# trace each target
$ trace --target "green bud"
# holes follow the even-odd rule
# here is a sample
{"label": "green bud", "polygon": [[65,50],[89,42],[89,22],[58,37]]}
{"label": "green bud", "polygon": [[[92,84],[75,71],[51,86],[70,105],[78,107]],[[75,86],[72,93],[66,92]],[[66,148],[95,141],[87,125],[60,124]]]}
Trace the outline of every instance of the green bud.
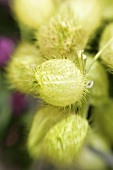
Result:
{"label": "green bud", "polygon": [[43,157],[42,152],[42,142],[49,130],[50,129],[57,123],[67,116],[67,112],[66,114],[63,110],[57,109],[59,108],[48,106],[44,106],[46,107],[41,108],[35,115],[32,123],[28,138],[27,146],[30,154],[33,158],[37,159]]}
{"label": "green bud", "polygon": [[16,15],[16,17],[18,21],[26,26],[37,30],[41,25],[49,20],[49,19],[53,14],[56,8],[55,3],[54,5],[54,0],[26,0],[28,1],[24,0],[13,0],[12,7],[13,10],[15,15]]}
{"label": "green bud", "polygon": [[44,60],[40,55],[39,51],[33,46],[31,44],[25,43],[23,43],[19,45],[16,50],[8,64],[6,69],[7,73],[7,78],[9,82],[11,85],[11,87],[16,89],[24,93],[34,93],[34,90],[36,82],[34,77],[34,73],[36,66],[36,65],[41,64]]}
{"label": "green bud", "polygon": [[[109,83],[108,76],[105,69],[101,63],[99,61],[95,61],[93,65],[91,67],[88,73],[88,76],[93,80],[94,84],[92,88],[90,89],[89,102],[91,105],[96,106],[102,105],[108,98],[109,94]],[[93,61],[93,57],[89,54],[87,54],[86,71],[90,66]]]}
{"label": "green bud", "polygon": [[47,159],[55,164],[60,165],[58,166],[62,165],[66,166],[72,164],[75,160],[77,157],[78,153],[80,150],[84,142],[85,138],[87,134],[88,128],[88,124],[87,120],[77,115],[70,115],[70,116],[64,119],[51,128],[46,135],[43,141],[42,148],[42,153]]}
{"label": "green bud", "polygon": [[[108,47],[102,52],[101,57],[101,58],[103,62],[109,69],[111,72],[113,69],[113,42],[111,43],[110,43]],[[100,42],[99,47],[100,45],[100,51],[104,45],[108,43],[107,42],[113,37],[113,23],[111,23],[107,25],[101,36]]]}
{"label": "green bud", "polygon": [[[64,2],[61,6],[58,12],[59,12],[59,16],[60,14],[62,18],[73,18],[78,26],[81,26],[82,29],[86,30],[86,34],[90,36],[92,34],[93,34],[96,29],[100,26],[102,17],[102,7],[100,1],[96,0],[81,0],[83,1],[77,0],[66,0],[68,1],[64,1]],[[83,39],[84,41],[85,35],[85,34],[84,34]]]}
{"label": "green bud", "polygon": [[71,60],[67,59],[52,59],[42,63],[37,69],[35,73],[35,79],[38,83],[38,90],[41,98],[48,103],[57,106],[65,106],[77,103],[82,103],[82,102],[85,98],[85,97],[88,92],[88,90],[86,86],[87,80],[86,76],[81,72]]}
{"label": "green bud", "polygon": [[72,18],[68,19],[62,20],[60,16],[59,16],[52,18],[48,24],[40,28],[39,32],[36,33],[36,39],[39,41],[36,41],[36,44],[39,45],[41,51],[45,56],[48,59],[59,59],[63,58],[64,59],[69,58],[67,59],[75,60],[76,56],[76,51],[80,49],[84,49],[86,44],[85,37],[83,36],[86,36],[86,32],[81,27],[81,26],[76,24]]}

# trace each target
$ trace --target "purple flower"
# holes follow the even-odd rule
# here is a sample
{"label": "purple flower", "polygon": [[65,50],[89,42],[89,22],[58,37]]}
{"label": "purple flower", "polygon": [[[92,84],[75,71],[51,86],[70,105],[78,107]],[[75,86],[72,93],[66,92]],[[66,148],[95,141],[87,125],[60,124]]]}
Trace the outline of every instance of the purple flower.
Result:
{"label": "purple flower", "polygon": [[24,111],[25,110],[27,105],[27,101],[24,95],[19,92],[15,91],[12,95],[11,100],[12,112],[16,115],[21,115]]}
{"label": "purple flower", "polygon": [[7,62],[10,58],[11,55],[13,51],[15,46],[13,41],[9,38],[5,37],[0,37],[0,67],[3,67]]}

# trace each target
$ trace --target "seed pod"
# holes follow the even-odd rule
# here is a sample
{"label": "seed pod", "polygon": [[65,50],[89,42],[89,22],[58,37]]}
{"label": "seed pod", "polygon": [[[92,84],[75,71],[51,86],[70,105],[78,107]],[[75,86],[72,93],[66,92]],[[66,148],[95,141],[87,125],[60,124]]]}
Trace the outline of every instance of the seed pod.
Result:
{"label": "seed pod", "polygon": [[41,51],[45,56],[48,59],[58,59],[65,58],[63,59],[69,58],[67,59],[75,60],[76,58],[76,51],[80,49],[84,49],[86,44],[85,37],[87,34],[81,27],[81,26],[76,24],[72,18],[70,16],[70,19],[62,20],[61,17],[55,17],[50,20],[50,21],[46,26],[42,26],[39,31],[39,32],[36,33],[36,39],[39,41],[36,41],[36,44],[39,45]]}
{"label": "seed pod", "polygon": [[87,80],[85,75],[81,73],[81,72],[71,60],[67,59],[51,59],[41,64],[35,73],[35,78],[38,83],[39,89],[39,93],[42,99],[48,103],[57,106],[65,106],[73,104],[77,102],[79,103],[80,102],[81,103],[88,91],[86,87],[86,84]]}
{"label": "seed pod", "polygon": [[42,155],[42,150],[41,145],[42,147],[42,142],[46,134],[48,133],[49,129],[50,129],[57,123],[67,116],[68,114],[64,112],[65,111],[59,109],[55,107],[50,106],[46,106],[42,108],[35,114],[35,115],[32,123],[28,138],[27,146],[30,154],[33,158],[37,159],[41,157]]}
{"label": "seed pod", "polygon": [[[82,28],[86,30],[86,35],[88,32],[88,36],[89,35],[93,34],[96,29],[100,26],[102,17],[102,6],[100,2],[101,1],[95,0],[68,0],[63,2],[58,12],[62,17],[63,18],[67,18],[69,17],[74,19],[76,24],[79,25],[81,25]],[[85,12],[80,12],[83,11]],[[83,38],[84,40],[84,37]]]}
{"label": "seed pod", "polygon": [[6,69],[7,73],[7,78],[13,89],[14,88],[15,88],[20,91],[24,93],[34,93],[34,88],[36,83],[34,77],[34,71],[37,65],[43,62],[44,59],[41,57],[40,56],[39,52],[35,47],[31,45],[26,43],[22,43],[16,50],[8,64]]}
{"label": "seed pod", "polygon": [[[101,58],[103,62],[109,69],[111,72],[113,69],[113,42],[111,43],[110,44],[106,49],[105,49],[101,55]],[[108,43],[107,42],[113,37],[113,23],[109,23],[111,24],[108,24],[102,34],[99,45],[100,46],[99,49],[101,50],[104,45]]]}
{"label": "seed pod", "polygon": [[[108,98],[109,94],[109,83],[108,76],[105,69],[102,64],[98,61],[95,61],[95,62],[90,69],[88,73],[89,77],[93,80],[94,84],[92,88],[90,90],[89,101],[91,105],[96,106],[102,105]],[[92,54],[87,54],[87,56],[86,69],[90,67],[90,66],[93,61],[93,56],[90,55]]]}
{"label": "seed pod", "polygon": [[51,17],[54,12],[55,9],[55,5],[53,0],[26,0],[28,1],[20,0],[13,0],[12,7],[13,10],[19,22],[23,24],[28,27],[35,29],[38,29],[43,23],[47,22],[50,17]]}
{"label": "seed pod", "polygon": [[78,152],[79,152],[84,142],[85,138],[87,134],[88,128],[88,124],[87,120],[77,115],[70,115],[69,117],[64,119],[51,128],[46,135],[43,141],[42,154],[48,159],[55,164],[59,165],[63,165],[66,166],[72,164],[73,162],[77,157]]}

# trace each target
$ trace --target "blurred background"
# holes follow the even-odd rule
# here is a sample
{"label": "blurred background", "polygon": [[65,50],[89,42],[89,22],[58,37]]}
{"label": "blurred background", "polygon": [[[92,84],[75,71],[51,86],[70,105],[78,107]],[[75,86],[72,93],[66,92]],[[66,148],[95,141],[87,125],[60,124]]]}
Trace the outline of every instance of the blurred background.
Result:
{"label": "blurred background", "polygon": [[5,69],[4,69],[10,59],[11,55],[12,54],[20,39],[19,29],[18,28],[17,24],[13,18],[11,11],[10,12],[9,1],[7,0],[0,0],[0,170],[19,170],[32,169],[30,168],[32,165],[32,161],[29,156],[27,152],[26,145],[27,133],[29,121],[33,115],[38,104],[38,101],[36,101],[30,96],[26,96],[17,91],[11,91],[9,87],[8,83],[5,78]]}
{"label": "blurred background", "polygon": [[[34,99],[32,96],[26,95],[14,90],[11,90],[9,85],[6,79],[5,78],[5,68],[7,65],[7,63],[10,59],[13,52],[20,41],[20,32],[17,23],[14,19],[14,17],[10,9],[10,1],[8,0],[0,0],[0,170],[53,170],[57,169],[55,167],[44,160],[36,161],[32,160],[28,153],[26,146],[27,137],[29,129],[30,124],[34,114],[38,107],[39,101]],[[113,158],[112,154],[110,155],[105,155],[97,150],[92,149],[94,148],[88,148],[97,155],[99,155],[107,165],[107,169],[106,170],[110,169],[109,170],[113,169]],[[109,73],[109,79],[112,83],[113,82],[113,78]],[[94,47],[94,44],[98,43],[96,38],[96,40],[92,42],[92,47]],[[97,52],[97,50],[96,46],[95,44],[95,49],[93,48],[93,51]],[[90,112],[92,108],[89,111],[88,120],[90,117]],[[69,168],[74,170],[78,170],[78,168]],[[111,85],[110,90],[111,92],[113,88]],[[113,94],[111,93],[110,93],[112,98]],[[97,36],[99,36],[98,32],[97,31]],[[90,49],[90,52],[92,52],[92,49]]]}

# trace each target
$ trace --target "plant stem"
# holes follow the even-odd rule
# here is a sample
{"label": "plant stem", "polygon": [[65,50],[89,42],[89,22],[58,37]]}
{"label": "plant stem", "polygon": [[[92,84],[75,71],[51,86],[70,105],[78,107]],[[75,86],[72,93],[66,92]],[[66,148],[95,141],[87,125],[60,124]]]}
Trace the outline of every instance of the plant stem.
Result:
{"label": "plant stem", "polygon": [[88,69],[87,72],[87,74],[94,63],[100,56],[105,49],[113,42],[113,36],[104,46],[95,56],[92,63],[91,64]]}

